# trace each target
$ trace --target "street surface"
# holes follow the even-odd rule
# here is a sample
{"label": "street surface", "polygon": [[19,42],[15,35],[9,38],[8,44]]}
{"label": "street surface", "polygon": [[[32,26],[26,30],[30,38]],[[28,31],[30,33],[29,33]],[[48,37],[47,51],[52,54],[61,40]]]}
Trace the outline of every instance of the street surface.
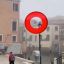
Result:
{"label": "street surface", "polygon": [[[0,64],[9,64],[8,60],[8,56],[2,55],[0,55]],[[16,58],[15,64],[21,64],[20,61],[19,62]]]}
{"label": "street surface", "polygon": [[[28,64],[26,63],[31,64],[34,62],[26,59],[25,59],[17,57],[15,57],[15,64]],[[8,57],[10,56],[6,55],[0,55],[0,64],[9,64]]]}
{"label": "street surface", "polygon": [[[51,64],[50,57],[50,55],[43,55],[41,56],[42,62],[42,64]],[[32,55],[30,57],[31,60],[36,61],[35,57]],[[36,64],[40,64],[39,63],[38,61],[40,60],[37,60]]]}
{"label": "street surface", "polygon": [[[44,55],[40,56],[42,57],[42,64],[51,64],[50,59],[50,55]],[[8,55],[0,55],[0,64],[9,64],[8,59]],[[21,63],[26,61],[18,58],[15,59],[15,64],[22,64],[24,63]],[[35,61],[35,58],[32,56],[31,55],[31,60]],[[39,64],[38,60],[35,64]],[[62,61],[64,64],[64,59]]]}
{"label": "street surface", "polygon": [[42,64],[50,64],[50,56],[44,56],[46,55],[42,56]]}

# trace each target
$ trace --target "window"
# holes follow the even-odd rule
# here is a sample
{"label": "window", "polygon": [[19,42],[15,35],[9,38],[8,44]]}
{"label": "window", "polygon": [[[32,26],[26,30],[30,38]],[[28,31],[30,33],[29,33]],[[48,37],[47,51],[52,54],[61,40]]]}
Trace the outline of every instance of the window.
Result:
{"label": "window", "polygon": [[27,40],[29,41],[32,41],[32,36],[31,34]]}
{"label": "window", "polygon": [[30,35],[30,41],[32,41],[32,35]]}
{"label": "window", "polygon": [[16,31],[17,27],[15,26],[17,26],[17,22],[15,21],[13,21],[12,24],[12,31]]}
{"label": "window", "polygon": [[47,31],[51,30],[50,29],[49,25],[47,28]]}
{"label": "window", "polygon": [[46,41],[49,41],[50,39],[50,35],[46,35]]}
{"label": "window", "polygon": [[13,11],[18,11],[19,9],[18,3],[13,3]]}
{"label": "window", "polygon": [[41,35],[40,39],[42,40],[40,41],[49,41],[50,39],[50,35],[45,35],[44,39],[42,35]]}
{"label": "window", "polygon": [[55,35],[55,40],[58,40],[58,35]]}
{"label": "window", "polygon": [[0,35],[0,42],[2,42],[2,35]]}
{"label": "window", "polygon": [[26,41],[26,39],[23,35],[22,40],[22,41]]}
{"label": "window", "polygon": [[16,39],[16,35],[15,35],[13,36],[12,37],[12,41],[14,42],[18,41]]}
{"label": "window", "polygon": [[58,31],[58,26],[55,26],[55,31]]}

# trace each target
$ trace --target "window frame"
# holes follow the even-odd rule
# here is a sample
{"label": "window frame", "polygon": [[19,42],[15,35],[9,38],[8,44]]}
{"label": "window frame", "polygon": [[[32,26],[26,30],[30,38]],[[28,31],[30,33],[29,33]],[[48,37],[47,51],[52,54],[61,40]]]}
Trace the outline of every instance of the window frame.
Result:
{"label": "window frame", "polygon": [[27,41],[32,41],[34,39],[32,37],[34,36],[30,35],[29,34],[29,38],[27,38]]}
{"label": "window frame", "polygon": [[55,31],[58,31],[58,26],[55,26]]}
{"label": "window frame", "polygon": [[18,12],[19,10],[19,4],[15,2],[13,4],[13,11]]}
{"label": "window frame", "polygon": [[[12,42],[15,42],[13,43],[17,42],[17,35],[12,35]],[[16,36],[16,41],[13,41],[13,36]]]}
{"label": "window frame", "polygon": [[[12,20],[14,21],[11,21],[11,29],[12,32],[16,32],[18,29],[17,21],[16,20]],[[16,22],[16,30],[14,30],[12,29],[13,27],[12,23],[15,22]]]}
{"label": "window frame", "polygon": [[3,42],[3,34],[0,34],[2,37],[2,41],[0,41],[1,42]]}
{"label": "window frame", "polygon": [[46,30],[48,33],[50,30],[50,26],[48,26]]}
{"label": "window frame", "polygon": [[[47,34],[46,37],[46,41],[50,41],[50,35],[51,34]],[[48,35],[49,37],[47,37]],[[48,38],[48,39],[47,40],[47,38]]]}
{"label": "window frame", "polygon": [[[57,35],[55,35],[55,40],[59,40],[59,36]],[[57,38],[56,39],[56,37],[57,37]]]}
{"label": "window frame", "polygon": [[[45,39],[42,39],[43,36],[41,35],[40,39],[41,38],[41,41],[50,41],[50,34],[47,34],[45,35],[46,37]],[[48,38],[47,40],[47,35],[49,35],[49,40]]]}

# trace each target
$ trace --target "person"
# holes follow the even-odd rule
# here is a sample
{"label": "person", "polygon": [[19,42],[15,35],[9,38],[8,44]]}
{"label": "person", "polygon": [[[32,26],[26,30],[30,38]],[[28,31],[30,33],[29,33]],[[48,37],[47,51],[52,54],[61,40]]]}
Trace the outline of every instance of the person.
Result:
{"label": "person", "polygon": [[14,64],[15,58],[14,54],[11,52],[10,51],[9,58],[9,64]]}
{"label": "person", "polygon": [[28,57],[28,60],[30,60],[30,57]]}

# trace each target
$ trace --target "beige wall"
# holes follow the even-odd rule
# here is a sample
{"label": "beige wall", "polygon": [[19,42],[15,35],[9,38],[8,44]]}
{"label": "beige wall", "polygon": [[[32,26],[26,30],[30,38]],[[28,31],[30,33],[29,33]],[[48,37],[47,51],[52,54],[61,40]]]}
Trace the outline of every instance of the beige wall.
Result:
{"label": "beige wall", "polygon": [[[6,43],[4,42],[8,43],[12,42],[11,37],[13,35],[17,35],[17,43],[18,41],[18,29],[16,32],[12,32],[11,28],[12,29],[11,25],[12,27],[12,21],[14,21],[18,19],[19,19],[19,11],[17,12],[13,11],[13,1],[4,0],[0,0],[0,34],[3,34],[3,43]],[[17,23],[17,29],[18,27],[18,21]]]}
{"label": "beige wall", "polygon": [[[44,31],[44,32],[41,33],[42,36],[42,38],[45,38],[48,33],[50,35],[50,40],[49,41],[41,41],[41,46],[46,48],[51,48],[53,41],[56,41],[54,39],[55,38],[55,35],[59,35],[59,30],[58,31],[55,31],[55,26],[57,26],[58,28],[59,29],[59,25],[48,25],[50,28],[49,32],[47,32],[47,30]],[[25,38],[29,38],[31,34],[32,35],[32,41],[27,41],[28,46],[31,44],[31,45],[34,45],[35,47],[38,47],[39,46],[39,35],[38,34],[36,35],[36,34],[33,34],[26,30],[26,32],[23,32]],[[37,36],[37,40],[35,41],[35,36]],[[28,32],[26,33],[26,32]],[[27,34],[27,35],[26,35]]]}

